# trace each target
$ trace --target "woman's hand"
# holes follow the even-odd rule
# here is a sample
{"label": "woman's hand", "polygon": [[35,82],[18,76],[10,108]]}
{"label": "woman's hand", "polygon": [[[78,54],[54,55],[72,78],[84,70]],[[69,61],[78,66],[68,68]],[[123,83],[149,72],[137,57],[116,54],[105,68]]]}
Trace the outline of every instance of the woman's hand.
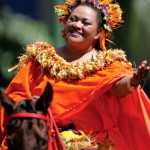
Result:
{"label": "woman's hand", "polygon": [[140,66],[139,66],[133,74],[131,77],[131,75],[127,75],[127,76],[119,80],[110,91],[111,94],[119,98],[120,98],[127,95],[128,94],[134,91],[139,85],[143,83],[143,81],[147,76],[150,70],[150,66],[148,66],[148,64],[146,60],[142,61],[142,62]]}
{"label": "woman's hand", "polygon": [[143,60],[141,64],[136,70],[135,72],[134,70],[134,73],[130,80],[130,82],[131,86],[135,86],[135,87],[139,85],[141,82],[142,84],[142,82],[147,76],[150,70],[150,66],[148,66],[148,63],[145,59],[144,62]]}

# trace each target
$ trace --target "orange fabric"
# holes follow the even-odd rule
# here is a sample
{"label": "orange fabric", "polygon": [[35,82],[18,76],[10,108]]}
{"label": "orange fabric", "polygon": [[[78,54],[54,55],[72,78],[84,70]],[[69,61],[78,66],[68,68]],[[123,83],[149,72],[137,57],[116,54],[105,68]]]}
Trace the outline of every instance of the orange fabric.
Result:
{"label": "orange fabric", "polygon": [[[115,62],[101,71],[99,71],[83,80],[79,81],[75,81],[72,83],[67,83],[60,81],[50,80],[48,74],[42,72],[39,66],[40,65],[32,60],[24,67],[23,67],[10,84],[7,89],[6,93],[12,98],[16,101],[20,101],[26,98],[29,98],[34,95],[40,95],[43,91],[47,81],[53,85],[54,95],[53,102],[52,100],[51,110],[54,116],[57,125],[61,126],[65,126],[73,122],[75,126],[78,130],[81,130],[87,133],[91,132],[97,133],[97,138],[101,143],[105,143],[110,136],[112,142],[121,150],[147,150],[148,147],[150,147],[150,108],[150,104],[148,98],[143,91],[139,89],[135,92],[126,96],[125,98],[118,99],[110,95],[109,91],[112,87],[116,81],[125,76],[125,74],[129,73],[122,65],[120,62]],[[7,124],[7,114],[3,112],[3,108],[1,111],[1,130],[3,137],[5,134],[5,128]]]}
{"label": "orange fabric", "polygon": [[106,48],[106,34],[104,30],[102,30],[100,34],[99,40],[101,49],[104,51],[108,50]]}

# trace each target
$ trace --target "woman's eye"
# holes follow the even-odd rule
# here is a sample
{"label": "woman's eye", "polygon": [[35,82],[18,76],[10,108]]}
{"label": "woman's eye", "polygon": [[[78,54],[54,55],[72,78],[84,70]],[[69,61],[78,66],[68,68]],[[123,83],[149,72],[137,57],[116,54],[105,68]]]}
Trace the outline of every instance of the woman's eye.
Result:
{"label": "woman's eye", "polygon": [[92,23],[87,22],[83,22],[84,25],[87,26],[91,24]]}
{"label": "woman's eye", "polygon": [[69,20],[73,22],[77,20],[76,19],[72,17],[70,17]]}

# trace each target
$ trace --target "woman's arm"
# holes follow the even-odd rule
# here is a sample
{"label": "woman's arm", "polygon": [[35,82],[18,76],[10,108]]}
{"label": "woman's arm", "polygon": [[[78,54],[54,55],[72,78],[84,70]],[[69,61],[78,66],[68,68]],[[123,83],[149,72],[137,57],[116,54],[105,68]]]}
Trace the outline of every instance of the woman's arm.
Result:
{"label": "woman's arm", "polygon": [[111,94],[119,98],[123,97],[130,93],[131,93],[135,90],[141,85],[142,86],[144,80],[147,76],[149,71],[150,71],[150,66],[147,65],[147,61],[142,61],[141,65],[139,66],[133,74],[134,75],[128,75],[125,77],[119,80],[114,86],[111,90],[111,92],[110,90]]}

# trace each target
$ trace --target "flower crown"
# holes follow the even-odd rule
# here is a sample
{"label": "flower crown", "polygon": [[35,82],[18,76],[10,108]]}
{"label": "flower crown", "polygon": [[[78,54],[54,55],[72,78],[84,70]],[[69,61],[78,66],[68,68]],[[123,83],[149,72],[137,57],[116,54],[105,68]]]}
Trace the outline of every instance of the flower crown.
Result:
{"label": "flower crown", "polygon": [[65,24],[69,17],[74,7],[75,6],[81,3],[90,3],[95,7],[97,8],[103,13],[104,17],[105,18],[103,18],[106,23],[103,26],[104,30],[110,32],[115,29],[121,26],[119,24],[123,22],[122,17],[122,11],[119,4],[117,3],[111,3],[115,0],[66,0],[66,1],[63,5],[59,5],[55,6],[54,5],[55,11],[58,15],[59,19],[59,23],[60,22]]}

